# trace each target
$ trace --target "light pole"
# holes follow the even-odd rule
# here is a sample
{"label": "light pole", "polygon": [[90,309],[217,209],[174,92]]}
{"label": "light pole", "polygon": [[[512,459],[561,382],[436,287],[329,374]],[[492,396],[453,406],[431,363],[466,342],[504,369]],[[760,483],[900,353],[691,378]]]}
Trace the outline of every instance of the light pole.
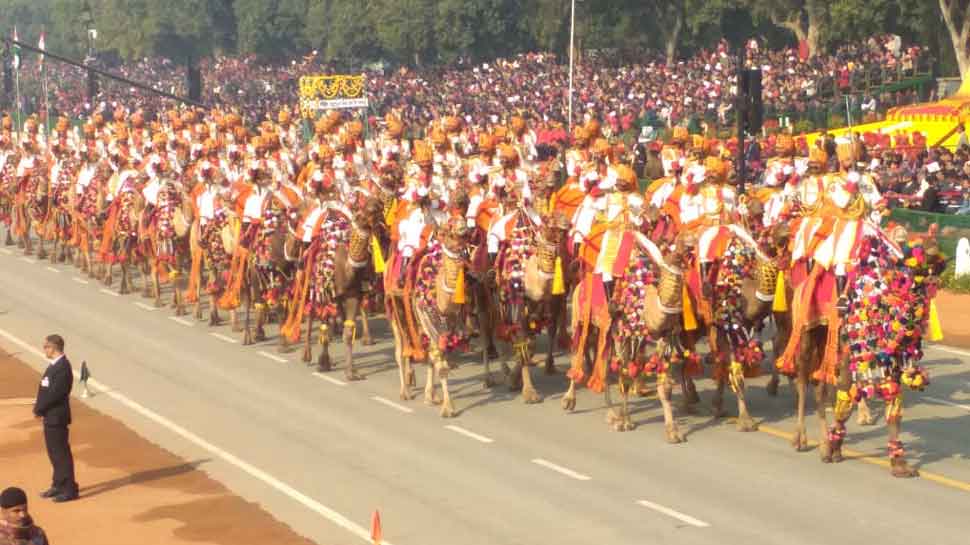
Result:
{"label": "light pole", "polygon": [[575,8],[576,0],[571,0],[570,34],[569,57],[569,78],[568,101],[568,126],[570,134],[572,133],[573,115],[573,77],[574,55],[575,13]]}

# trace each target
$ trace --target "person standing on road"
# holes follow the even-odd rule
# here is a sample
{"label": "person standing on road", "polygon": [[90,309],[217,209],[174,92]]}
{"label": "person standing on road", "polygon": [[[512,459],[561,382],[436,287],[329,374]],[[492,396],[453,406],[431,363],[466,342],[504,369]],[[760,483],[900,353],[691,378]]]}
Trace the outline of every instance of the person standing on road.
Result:
{"label": "person standing on road", "polygon": [[27,507],[27,496],[21,488],[11,487],[0,492],[0,545],[50,545],[43,530],[34,524]]}
{"label": "person standing on road", "polygon": [[70,395],[73,384],[73,375],[71,365],[64,353],[64,339],[59,335],[53,334],[46,337],[43,347],[45,355],[50,363],[41,380],[34,408],[35,417],[43,420],[45,441],[49,458],[53,467],[52,487],[40,495],[45,498],[51,498],[56,502],[64,502],[78,499],[78,486],[75,480],[74,462],[69,442],[69,426],[71,422]]}

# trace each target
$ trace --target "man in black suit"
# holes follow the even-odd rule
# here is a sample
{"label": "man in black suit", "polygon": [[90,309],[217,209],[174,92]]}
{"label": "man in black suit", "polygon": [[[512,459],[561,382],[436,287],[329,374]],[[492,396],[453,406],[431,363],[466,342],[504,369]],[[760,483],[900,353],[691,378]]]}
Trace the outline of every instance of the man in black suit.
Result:
{"label": "man in black suit", "polygon": [[69,441],[69,426],[71,422],[70,395],[73,384],[73,375],[70,362],[64,354],[64,339],[59,335],[54,334],[46,337],[43,349],[50,363],[41,380],[34,409],[34,413],[37,418],[43,418],[45,440],[49,458],[53,467],[52,487],[40,495],[51,499],[56,502],[64,502],[78,499],[78,486],[75,480],[74,463]]}

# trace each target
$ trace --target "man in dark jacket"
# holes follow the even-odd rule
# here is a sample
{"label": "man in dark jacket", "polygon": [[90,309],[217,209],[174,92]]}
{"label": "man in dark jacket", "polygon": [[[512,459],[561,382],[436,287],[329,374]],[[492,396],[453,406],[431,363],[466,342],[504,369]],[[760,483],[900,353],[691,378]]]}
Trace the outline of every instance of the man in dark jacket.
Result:
{"label": "man in dark jacket", "polygon": [[0,545],[48,545],[48,541],[43,530],[34,524],[27,507],[27,496],[21,488],[11,487],[0,492]]}
{"label": "man in dark jacket", "polygon": [[49,458],[53,467],[52,487],[40,495],[51,499],[56,502],[64,502],[78,499],[78,486],[75,480],[74,463],[69,441],[69,426],[71,422],[70,395],[73,384],[73,375],[70,362],[64,354],[64,339],[59,335],[54,334],[47,337],[43,346],[45,354],[50,363],[43,376],[39,387],[34,409],[35,417],[43,419],[45,440]]}

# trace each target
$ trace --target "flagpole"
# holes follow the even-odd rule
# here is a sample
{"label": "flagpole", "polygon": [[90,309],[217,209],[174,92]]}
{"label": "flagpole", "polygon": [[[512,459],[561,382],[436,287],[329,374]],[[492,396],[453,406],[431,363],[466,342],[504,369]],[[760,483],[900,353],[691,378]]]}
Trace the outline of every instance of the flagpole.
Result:
{"label": "flagpole", "polygon": [[15,132],[18,144],[21,142],[21,132],[23,129],[23,117],[22,112],[20,88],[19,73],[20,64],[18,61],[15,71],[15,85],[16,103],[17,126]]}
{"label": "flagpole", "polygon": [[[45,113],[45,137],[47,138],[49,146],[51,134],[51,125],[49,105],[49,101],[48,80],[44,53],[40,53],[40,59],[43,82],[44,103]],[[46,51],[45,30],[42,26],[41,41],[41,49]]]}

